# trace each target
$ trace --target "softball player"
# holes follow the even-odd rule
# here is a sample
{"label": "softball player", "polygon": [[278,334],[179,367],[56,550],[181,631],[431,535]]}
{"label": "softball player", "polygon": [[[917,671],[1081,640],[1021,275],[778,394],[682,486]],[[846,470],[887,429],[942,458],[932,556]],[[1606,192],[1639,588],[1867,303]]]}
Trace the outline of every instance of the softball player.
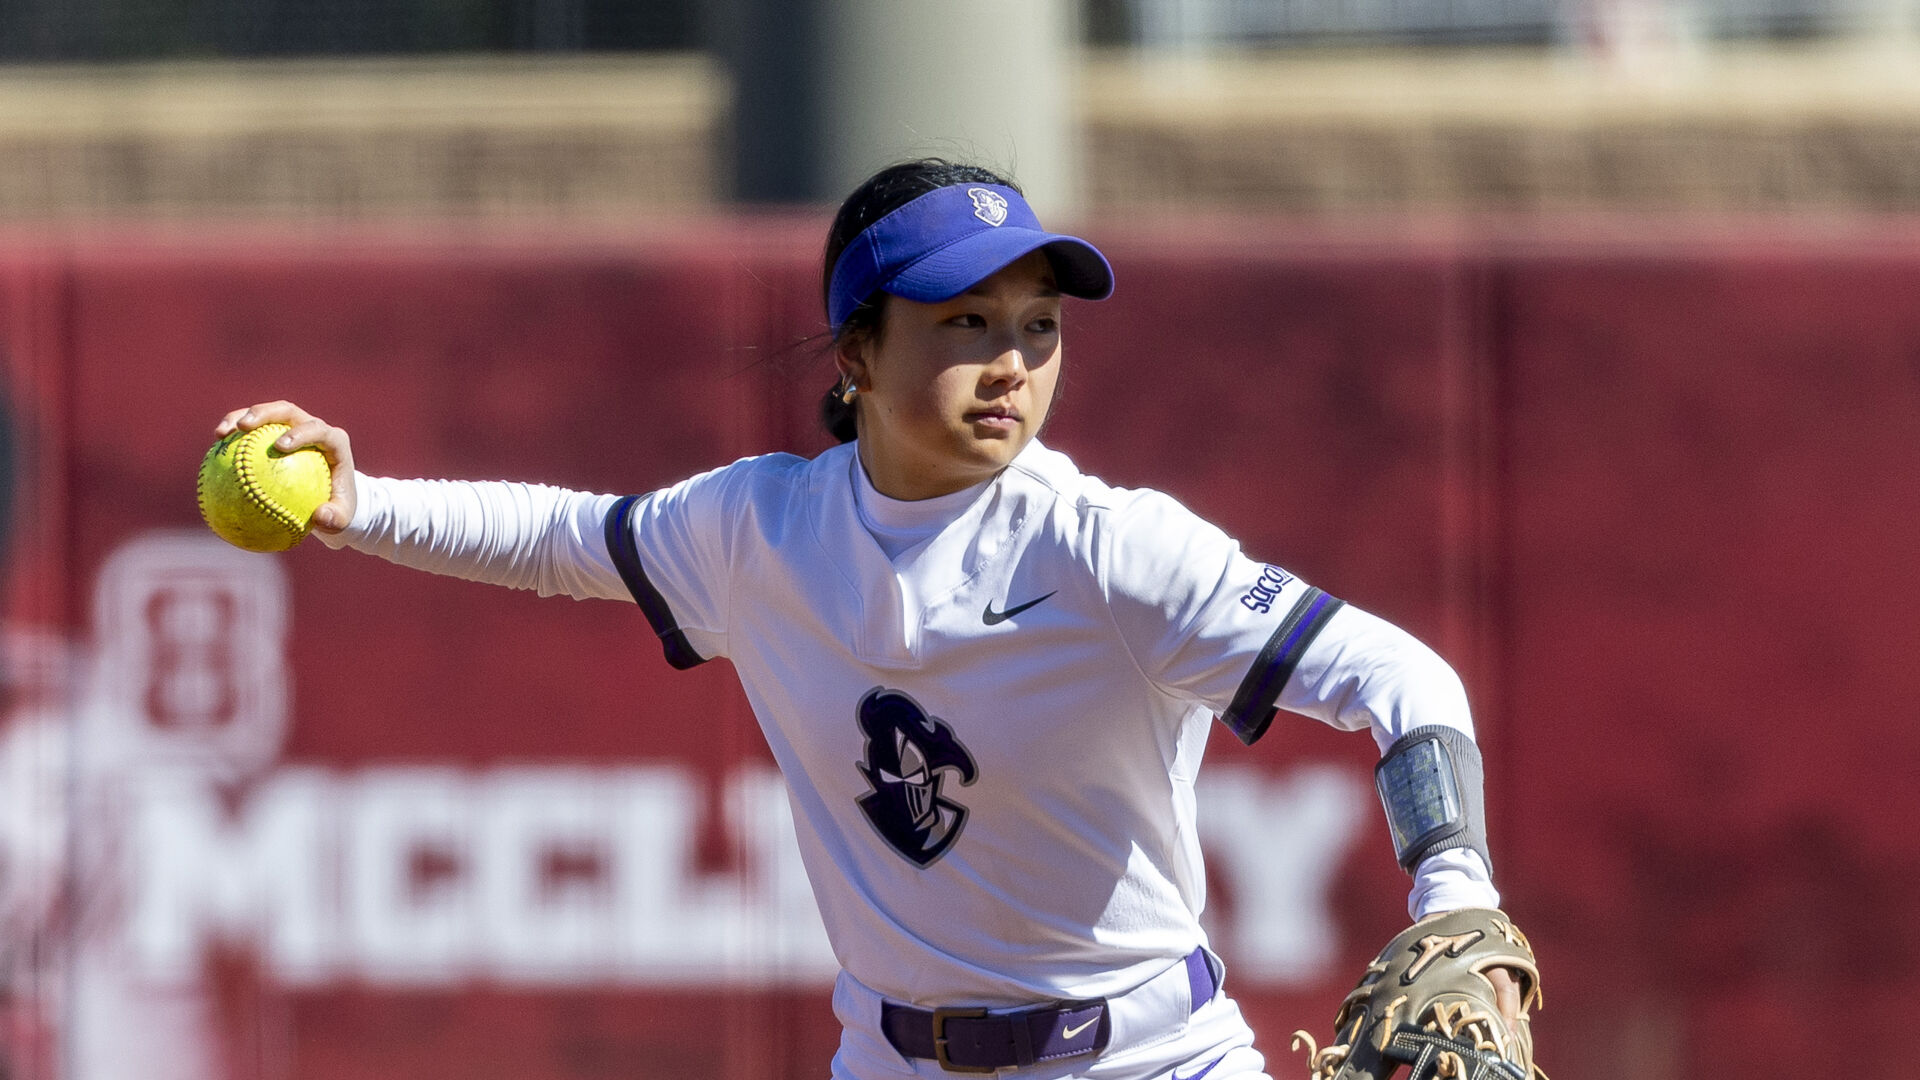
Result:
{"label": "softball player", "polygon": [[423,569],[552,594],[636,600],[676,668],[729,658],[788,783],[802,853],[841,971],[832,1002],[845,1031],[831,1075],[852,1080],[977,1073],[1126,1080],[1260,1077],[1264,1067],[1200,924],[1205,882],[1194,819],[1194,781],[1214,718],[1247,744],[1264,735],[1278,708],[1372,735],[1395,767],[1380,774],[1416,916],[1497,903],[1482,837],[1479,780],[1465,693],[1449,666],[1404,632],[1242,552],[1234,541],[1163,493],[1108,487],[1038,440],[1061,366],[1060,297],[1103,299],[1113,290],[1108,261],[1087,241],[1045,231],[1010,180],[980,169],[930,159],[881,171],[846,200],[830,234],[823,281],[839,376],[824,413],[843,444],[810,460],[780,453],[746,459],[644,496],[593,495],[534,485],[381,479],[355,473],[347,434],[283,401],[234,412],[216,430],[292,422],[281,446],[319,445],[335,464],[335,496],[315,517],[324,541]]}

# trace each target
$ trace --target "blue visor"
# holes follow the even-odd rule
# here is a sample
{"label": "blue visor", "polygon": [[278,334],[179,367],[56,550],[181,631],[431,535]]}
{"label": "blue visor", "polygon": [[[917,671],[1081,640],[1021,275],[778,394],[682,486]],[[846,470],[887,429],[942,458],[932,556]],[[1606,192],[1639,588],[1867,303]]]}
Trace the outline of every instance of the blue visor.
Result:
{"label": "blue visor", "polygon": [[867,228],[846,247],[836,264],[829,289],[828,312],[833,333],[837,336],[850,315],[878,289],[912,301],[931,303],[952,299],[1035,249],[1046,249],[1060,290],[1065,295],[1094,300],[1105,299],[1113,291],[1113,274],[1105,257],[1089,243],[1076,237],[1046,232],[1020,193],[999,184],[940,187],[898,208]]}

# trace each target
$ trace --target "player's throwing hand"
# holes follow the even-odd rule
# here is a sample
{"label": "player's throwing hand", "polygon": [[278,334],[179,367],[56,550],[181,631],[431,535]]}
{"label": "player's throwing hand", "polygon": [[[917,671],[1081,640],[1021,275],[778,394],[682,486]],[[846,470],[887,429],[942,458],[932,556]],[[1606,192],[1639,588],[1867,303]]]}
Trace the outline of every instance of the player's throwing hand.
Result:
{"label": "player's throwing hand", "polygon": [[314,512],[311,522],[313,528],[324,533],[338,534],[352,522],[357,504],[353,460],[349,436],[345,430],[328,424],[292,402],[277,400],[230,411],[216,426],[214,434],[217,439],[237,430],[252,430],[268,423],[285,423],[290,429],[274,442],[275,449],[284,452],[307,446],[317,447],[331,465],[331,497]]}

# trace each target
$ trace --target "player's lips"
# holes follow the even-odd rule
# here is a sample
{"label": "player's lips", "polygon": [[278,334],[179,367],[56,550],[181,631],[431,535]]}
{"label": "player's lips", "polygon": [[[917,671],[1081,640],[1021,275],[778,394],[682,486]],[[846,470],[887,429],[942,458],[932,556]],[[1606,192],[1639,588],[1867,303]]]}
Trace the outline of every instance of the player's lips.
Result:
{"label": "player's lips", "polygon": [[964,415],[965,419],[971,423],[983,425],[993,429],[1012,430],[1018,427],[1022,418],[1019,410],[1009,407],[992,407],[972,411]]}

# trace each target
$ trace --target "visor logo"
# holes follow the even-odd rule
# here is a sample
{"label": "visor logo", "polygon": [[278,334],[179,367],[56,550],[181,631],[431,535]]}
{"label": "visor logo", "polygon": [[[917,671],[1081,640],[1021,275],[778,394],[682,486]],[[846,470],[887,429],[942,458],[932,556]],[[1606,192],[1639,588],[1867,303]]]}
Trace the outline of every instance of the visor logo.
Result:
{"label": "visor logo", "polygon": [[1007,218],[1009,202],[998,193],[982,188],[971,188],[967,191],[974,205],[974,215],[990,226],[999,227]]}

